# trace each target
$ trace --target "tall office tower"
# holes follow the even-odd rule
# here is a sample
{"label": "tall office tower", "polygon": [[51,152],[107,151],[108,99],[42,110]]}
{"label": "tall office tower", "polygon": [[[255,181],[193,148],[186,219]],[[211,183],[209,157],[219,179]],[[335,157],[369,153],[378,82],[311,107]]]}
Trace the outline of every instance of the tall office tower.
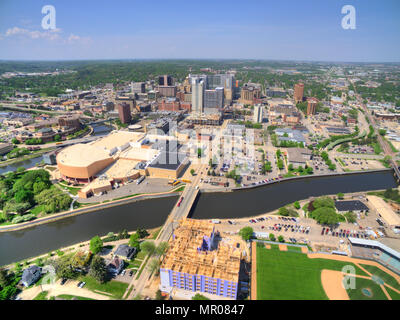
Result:
{"label": "tall office tower", "polygon": [[203,113],[204,99],[204,92],[205,86],[204,79],[200,78],[192,78],[192,112],[194,113],[201,114]]}
{"label": "tall office tower", "polygon": [[131,89],[132,93],[145,93],[145,83],[143,82],[132,82],[131,85]]}
{"label": "tall office tower", "polygon": [[161,86],[170,86],[174,85],[172,83],[173,81],[171,76],[169,75],[162,75],[164,76],[159,76],[158,80],[158,84]]}
{"label": "tall office tower", "polygon": [[119,118],[122,123],[130,123],[132,118],[131,119],[131,114],[130,105],[126,103],[122,103],[118,105],[118,110]]}
{"label": "tall office tower", "polygon": [[253,122],[256,123],[262,123],[263,121],[263,112],[264,108],[263,105],[259,104],[258,104],[254,106],[254,111]]}
{"label": "tall office tower", "polygon": [[304,84],[302,83],[296,83],[294,87],[294,99],[296,103],[302,102],[303,101],[304,91]]}
{"label": "tall office tower", "polygon": [[310,98],[308,99],[307,100],[308,104],[307,109],[307,115],[314,115],[316,113],[316,109],[318,102],[319,101],[315,98]]}
{"label": "tall office tower", "polygon": [[217,88],[210,90],[205,90],[204,93],[204,114],[216,114],[220,113],[222,108],[223,108],[224,102],[224,88],[222,87],[217,87]]}

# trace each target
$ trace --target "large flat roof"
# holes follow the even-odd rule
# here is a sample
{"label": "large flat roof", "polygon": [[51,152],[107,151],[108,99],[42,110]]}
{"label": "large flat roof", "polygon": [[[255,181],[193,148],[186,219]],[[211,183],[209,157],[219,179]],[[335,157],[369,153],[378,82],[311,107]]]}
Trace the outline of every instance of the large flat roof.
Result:
{"label": "large flat roof", "polygon": [[147,148],[130,148],[130,149],[123,151],[120,155],[120,159],[125,159],[141,161],[149,161],[156,157],[156,156],[160,151],[155,149]]}
{"label": "large flat roof", "polygon": [[400,259],[400,253],[397,251],[393,249],[378,241],[372,240],[361,239],[357,238],[350,237],[348,238],[350,242],[350,243],[359,245],[370,246],[376,247],[381,249],[394,256],[398,259]]}
{"label": "large flat roof", "polygon": [[63,165],[71,166],[76,167],[83,167],[88,166],[94,162],[103,160],[107,159],[111,157],[109,151],[105,149],[99,148],[90,144],[77,144],[64,148],[57,156],[57,161]]}
{"label": "large flat roof", "polygon": [[369,202],[378,212],[387,223],[392,226],[400,226],[400,216],[394,212],[392,208],[382,199],[376,196],[367,196],[367,198]]}
{"label": "large flat roof", "polygon": [[149,167],[157,168],[171,170],[177,170],[186,158],[186,155],[182,153],[174,152],[167,152],[163,151],[150,163]]}
{"label": "large flat roof", "polygon": [[114,131],[107,136],[92,143],[90,144],[97,147],[104,148],[110,150],[114,148],[122,146],[130,142],[134,143],[144,138],[145,134],[143,133],[138,132],[120,131]]}

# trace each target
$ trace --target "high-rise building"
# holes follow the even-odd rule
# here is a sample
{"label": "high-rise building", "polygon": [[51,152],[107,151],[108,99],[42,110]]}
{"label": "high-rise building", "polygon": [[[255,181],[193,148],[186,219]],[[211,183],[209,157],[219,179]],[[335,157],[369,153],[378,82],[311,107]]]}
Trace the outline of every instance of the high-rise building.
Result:
{"label": "high-rise building", "polygon": [[158,86],[158,89],[160,96],[165,97],[175,97],[177,92],[177,90],[176,86]]}
{"label": "high-rise building", "polygon": [[260,104],[258,104],[254,106],[254,111],[253,122],[256,123],[262,123],[263,121],[264,106]]}
{"label": "high-rise building", "polygon": [[159,86],[172,86],[173,84],[173,80],[171,76],[169,75],[162,75],[164,76],[159,76],[158,78],[158,82]]}
{"label": "high-rise building", "polygon": [[192,78],[192,112],[200,114],[203,113],[204,100],[204,96],[205,84],[204,79],[200,78]]}
{"label": "high-rise building", "polygon": [[119,118],[122,123],[130,123],[132,118],[131,115],[130,105],[126,103],[122,103],[118,104],[118,110]]}
{"label": "high-rise building", "polygon": [[217,87],[217,88],[210,90],[205,90],[204,93],[204,114],[215,114],[220,112],[223,107],[224,103],[224,88],[222,87]]}
{"label": "high-rise building", "polygon": [[131,89],[132,93],[145,93],[145,83],[143,82],[132,82],[131,85]]}
{"label": "high-rise building", "polygon": [[302,83],[296,83],[294,87],[294,99],[296,103],[302,102],[303,101],[304,93],[304,84]]}
{"label": "high-rise building", "polygon": [[306,101],[308,102],[307,111],[307,115],[314,115],[316,113],[316,109],[318,102],[319,101],[315,98],[310,98]]}

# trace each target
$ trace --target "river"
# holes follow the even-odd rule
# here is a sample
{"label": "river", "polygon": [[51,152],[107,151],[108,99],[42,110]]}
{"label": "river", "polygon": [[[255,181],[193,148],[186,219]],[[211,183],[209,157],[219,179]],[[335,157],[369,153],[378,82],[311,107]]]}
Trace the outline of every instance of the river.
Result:
{"label": "river", "polygon": [[[118,206],[80,215],[62,220],[19,231],[0,233],[0,266],[24,259],[83,241],[88,240],[95,235],[106,235],[109,231],[117,232],[123,229],[132,230],[138,227],[153,228],[163,224],[176,201],[177,197],[146,200]],[[221,218],[236,218],[252,216],[262,214],[298,200],[321,195],[354,192],[392,188],[397,186],[391,171],[368,173],[330,177],[316,177],[287,181],[252,189],[225,193],[208,193],[200,195],[190,216],[198,219]]]}
{"label": "river", "polygon": [[[8,165],[9,166],[0,167],[0,174],[2,174],[11,171],[16,171],[19,167],[23,167],[27,169],[31,168],[35,166],[43,160],[43,158],[40,154],[38,157],[23,161],[21,161]],[[103,124],[96,124],[92,126],[93,128],[93,136],[105,135],[113,130],[113,128],[114,127]]]}

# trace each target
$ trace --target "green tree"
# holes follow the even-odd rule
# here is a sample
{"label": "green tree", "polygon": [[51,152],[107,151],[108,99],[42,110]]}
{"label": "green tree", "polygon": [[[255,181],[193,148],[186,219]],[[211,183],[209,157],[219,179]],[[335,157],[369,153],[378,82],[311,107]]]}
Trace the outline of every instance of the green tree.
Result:
{"label": "green tree", "polygon": [[3,268],[1,268],[0,271],[0,287],[4,288],[5,287],[10,283],[9,275],[7,270]]}
{"label": "green tree", "polygon": [[193,177],[195,174],[195,170],[193,169],[191,169],[190,172]]}
{"label": "green tree", "polygon": [[253,237],[254,229],[248,226],[243,228],[239,231],[239,235],[243,238],[242,239],[246,241],[250,240]]}
{"label": "green tree", "polygon": [[157,300],[164,300],[165,298],[162,294],[161,290],[159,288],[156,293],[155,298]]}
{"label": "green tree", "polygon": [[72,258],[73,258],[73,255],[64,255],[57,259],[54,263],[57,277],[62,278],[70,279],[74,279],[78,276],[78,272],[75,269]]}
{"label": "green tree", "polygon": [[344,198],[344,194],[340,192],[340,193],[337,194],[337,196],[339,199],[343,199]]}
{"label": "green tree", "polygon": [[270,233],[269,236],[270,241],[275,241],[276,239],[274,235],[275,234]]}
{"label": "green tree", "polygon": [[106,281],[107,275],[107,267],[105,261],[102,257],[98,256],[94,256],[92,259],[90,266],[89,275],[93,277],[95,279],[100,283],[104,283]]}
{"label": "green tree", "polygon": [[157,254],[161,256],[162,255],[167,251],[169,244],[168,246],[168,242],[161,242],[157,247],[155,250]]}
{"label": "green tree", "polygon": [[281,243],[285,242],[284,239],[285,238],[281,235],[279,235],[278,238],[278,242],[282,242]]}
{"label": "green tree", "polygon": [[286,207],[282,207],[278,210],[278,214],[282,216],[288,216],[289,214],[289,212],[287,208]]}
{"label": "green tree", "polygon": [[140,244],[140,246],[141,251],[142,251],[147,255],[151,255],[153,254],[155,250],[155,246],[154,242],[150,241],[146,241]]}
{"label": "green tree", "polygon": [[[55,187],[51,187],[50,189],[45,189],[35,196],[35,200],[39,205],[43,205],[46,213],[53,213],[69,209],[72,199],[68,195],[64,193],[60,190]],[[39,190],[44,186],[40,184],[37,186],[37,190]]]}
{"label": "green tree", "polygon": [[328,225],[334,225],[338,223],[339,221],[339,217],[335,210],[333,208],[325,207],[320,207],[312,212],[312,218],[316,220],[319,224]]}
{"label": "green tree", "polygon": [[294,207],[297,209],[301,209],[299,208],[301,207],[299,201],[295,201],[294,203]]}
{"label": "green tree", "polygon": [[198,293],[196,293],[192,298],[192,300],[210,300],[209,298],[205,297],[205,296]]}
{"label": "green tree", "polygon": [[155,273],[155,275],[157,275],[159,274],[160,262],[158,258],[154,258],[149,262],[148,267],[148,268],[151,273]]}
{"label": "green tree", "polygon": [[99,236],[94,236],[90,241],[90,250],[93,254],[97,254],[98,253],[102,250],[103,246],[103,242]]}
{"label": "green tree", "polygon": [[141,247],[140,246],[139,239],[139,235],[137,233],[133,233],[130,237],[129,244],[129,246],[137,248]]}
{"label": "green tree", "polygon": [[326,207],[335,208],[335,204],[333,200],[334,199],[332,199],[328,197],[321,197],[316,199],[315,199],[312,204],[315,209],[321,208],[322,207]]}
{"label": "green tree", "polygon": [[140,239],[142,239],[148,236],[149,236],[149,234],[146,229],[144,229],[138,228],[136,231],[136,232],[139,236]]}
{"label": "green tree", "polygon": [[351,223],[355,223],[357,219],[357,215],[354,212],[350,211],[344,214],[344,215],[347,221],[347,222]]}

